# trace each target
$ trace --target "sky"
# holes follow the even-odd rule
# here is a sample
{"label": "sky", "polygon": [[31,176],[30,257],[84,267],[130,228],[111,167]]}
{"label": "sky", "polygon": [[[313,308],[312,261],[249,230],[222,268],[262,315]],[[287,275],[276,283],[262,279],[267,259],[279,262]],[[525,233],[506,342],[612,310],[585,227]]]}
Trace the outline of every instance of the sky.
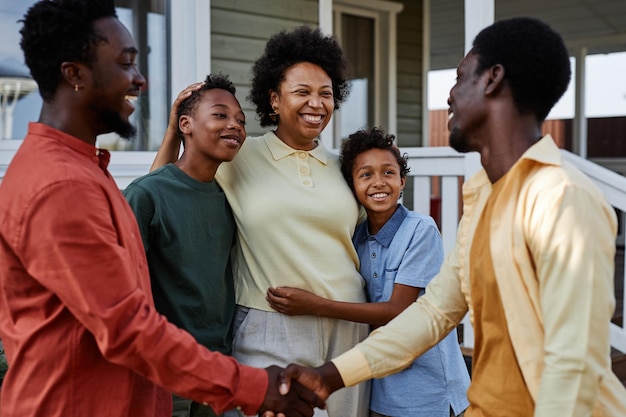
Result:
{"label": "sky", "polygon": [[[626,115],[626,52],[587,56],[586,117],[613,117]],[[430,110],[447,109],[447,100],[450,88],[454,85],[456,76],[456,69],[451,70],[431,71],[429,77],[428,105]],[[548,119],[564,119],[573,118],[574,112],[574,93],[575,63],[572,57],[572,80],[567,91],[548,116]]]}

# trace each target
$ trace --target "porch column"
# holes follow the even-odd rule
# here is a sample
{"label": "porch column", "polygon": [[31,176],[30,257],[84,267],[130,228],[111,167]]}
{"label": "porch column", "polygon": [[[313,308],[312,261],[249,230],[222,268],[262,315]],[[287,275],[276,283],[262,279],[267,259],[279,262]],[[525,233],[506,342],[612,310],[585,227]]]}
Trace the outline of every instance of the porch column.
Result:
{"label": "porch column", "polygon": [[175,5],[169,4],[170,24],[169,28],[170,42],[170,56],[172,62],[180,63],[171,66],[171,74],[170,93],[172,102],[181,90],[190,84],[204,79],[211,71],[211,29],[210,25],[211,19],[211,0],[178,0]]}
{"label": "porch column", "polygon": [[[471,49],[473,40],[480,31],[494,22],[495,18],[495,0],[464,0],[465,10],[465,53],[467,54]],[[464,354],[470,354],[474,346],[474,333],[469,318],[469,314],[462,320],[463,328],[463,341],[462,348],[464,348]],[[480,165],[479,153],[475,152],[471,152],[466,155],[466,175],[469,175],[477,170]]]}
{"label": "porch column", "polygon": [[471,48],[475,36],[484,28],[494,23],[495,9],[495,0],[464,0],[465,12],[465,53],[467,54]]}

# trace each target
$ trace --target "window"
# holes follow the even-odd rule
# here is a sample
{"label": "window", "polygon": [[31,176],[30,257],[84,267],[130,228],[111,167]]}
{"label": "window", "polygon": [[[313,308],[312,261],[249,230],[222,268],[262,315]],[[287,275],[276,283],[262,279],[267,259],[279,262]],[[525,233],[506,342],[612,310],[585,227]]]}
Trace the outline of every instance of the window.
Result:
{"label": "window", "polygon": [[[105,135],[98,138],[98,145],[115,150],[153,150],[158,147],[166,127],[169,111],[169,88],[170,70],[167,50],[167,0],[116,0],[118,17],[129,29],[133,35],[140,51],[138,58],[139,68],[147,80],[147,87],[140,100],[133,116],[133,123],[137,125],[139,135],[132,141],[125,141],[113,134]],[[0,128],[1,139],[22,139],[26,134],[28,122],[37,120],[41,107],[42,101],[36,90],[36,85],[30,78],[28,69],[23,63],[23,55],[19,45],[20,38],[19,31],[21,24],[17,23],[35,1],[0,0],[0,35],[3,40],[0,44]]]}

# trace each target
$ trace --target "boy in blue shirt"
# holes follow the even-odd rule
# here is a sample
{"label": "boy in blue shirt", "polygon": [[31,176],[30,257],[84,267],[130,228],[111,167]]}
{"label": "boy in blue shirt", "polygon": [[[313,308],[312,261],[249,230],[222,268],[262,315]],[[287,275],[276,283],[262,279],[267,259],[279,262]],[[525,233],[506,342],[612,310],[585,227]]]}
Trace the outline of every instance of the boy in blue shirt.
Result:
{"label": "boy in blue shirt", "polygon": [[[343,144],[341,152],[342,172],[358,200],[367,211],[367,220],[356,228],[353,239],[361,263],[360,272],[365,280],[369,303],[345,303],[325,299],[303,290],[285,287],[268,289],[267,300],[273,308],[285,314],[310,314],[368,323],[375,327],[384,325],[417,299],[432,278],[438,273],[443,260],[443,249],[440,234],[432,218],[410,211],[398,202],[409,170],[406,159],[393,143],[395,137],[378,128],[357,131]],[[410,367],[396,374],[372,381],[371,417],[445,417],[461,415],[469,404],[466,395],[469,384],[469,377],[454,330],[438,344],[414,361]]]}

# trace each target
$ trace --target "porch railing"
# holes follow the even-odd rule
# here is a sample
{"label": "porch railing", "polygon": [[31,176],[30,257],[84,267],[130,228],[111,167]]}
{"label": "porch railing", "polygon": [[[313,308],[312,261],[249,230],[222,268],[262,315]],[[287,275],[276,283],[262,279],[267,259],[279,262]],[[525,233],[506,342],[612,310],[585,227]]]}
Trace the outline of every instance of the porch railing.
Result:
{"label": "porch railing", "polygon": [[[462,181],[477,171],[481,165],[477,153],[460,154],[448,147],[430,147],[426,148],[405,148],[401,150],[409,155],[410,178],[412,198],[404,203],[420,213],[431,214],[431,199],[435,188],[440,198],[440,213],[432,213],[439,220],[444,248],[447,253],[454,247],[459,216],[461,209],[460,189]],[[565,158],[577,166],[593,180],[604,193],[610,204],[620,211],[620,234],[616,243],[623,248],[624,242],[624,230],[626,207],[626,177],[625,177],[566,151],[562,151]],[[136,177],[147,173],[154,157],[154,152],[112,152],[110,170],[120,188],[124,188]],[[0,181],[3,176],[10,161],[21,141],[0,141]],[[626,328],[623,319],[621,325],[611,323],[611,343],[614,348],[626,354]],[[473,332],[467,317],[463,323],[463,345],[468,348],[473,347]],[[621,278],[622,294],[616,294],[623,301],[626,297],[626,273]],[[624,318],[626,309],[624,301],[617,305],[622,310],[617,314]]]}

